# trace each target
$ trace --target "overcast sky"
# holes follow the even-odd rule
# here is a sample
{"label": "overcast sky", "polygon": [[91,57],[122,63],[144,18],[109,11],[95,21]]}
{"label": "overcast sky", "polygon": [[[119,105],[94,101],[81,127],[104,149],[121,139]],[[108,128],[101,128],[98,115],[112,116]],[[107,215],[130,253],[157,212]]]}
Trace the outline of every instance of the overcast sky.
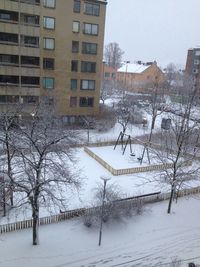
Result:
{"label": "overcast sky", "polygon": [[176,64],[181,64],[184,68],[188,49],[192,47],[200,46],[200,0],[108,0],[106,21],[105,44],[112,42],[117,42],[125,53],[122,60],[129,60],[132,62],[136,60],[149,61],[155,60],[163,67],[172,61]]}

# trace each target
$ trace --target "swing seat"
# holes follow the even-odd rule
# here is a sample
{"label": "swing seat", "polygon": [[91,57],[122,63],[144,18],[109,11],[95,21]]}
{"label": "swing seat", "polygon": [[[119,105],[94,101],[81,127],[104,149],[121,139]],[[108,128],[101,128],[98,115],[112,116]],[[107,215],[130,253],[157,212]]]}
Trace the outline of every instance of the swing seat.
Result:
{"label": "swing seat", "polygon": [[142,157],[139,157],[137,158],[140,163],[142,161]]}
{"label": "swing seat", "polygon": [[133,153],[129,153],[131,154],[129,155],[134,157],[136,155]]}

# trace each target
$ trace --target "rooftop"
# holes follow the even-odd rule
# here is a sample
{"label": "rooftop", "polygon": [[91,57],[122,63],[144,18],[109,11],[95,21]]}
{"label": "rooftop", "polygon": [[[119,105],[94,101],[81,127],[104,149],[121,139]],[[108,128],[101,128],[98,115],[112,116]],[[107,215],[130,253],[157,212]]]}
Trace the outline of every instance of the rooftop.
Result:
{"label": "rooftop", "polygon": [[141,73],[148,68],[149,68],[150,65],[145,64],[131,63],[127,63],[129,64],[124,64],[124,65],[116,71],[120,72],[135,73]]}

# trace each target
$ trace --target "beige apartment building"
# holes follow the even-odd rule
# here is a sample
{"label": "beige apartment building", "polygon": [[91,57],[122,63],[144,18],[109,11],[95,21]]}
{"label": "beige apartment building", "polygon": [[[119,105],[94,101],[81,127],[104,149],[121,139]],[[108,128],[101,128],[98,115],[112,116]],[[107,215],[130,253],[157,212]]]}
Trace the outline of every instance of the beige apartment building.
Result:
{"label": "beige apartment building", "polygon": [[99,107],[99,99],[103,50],[106,4],[107,0],[0,0],[0,111],[6,111],[7,109],[15,108],[18,103],[22,103],[27,114],[33,113],[37,103],[41,100],[55,108],[57,114],[64,117],[71,118],[81,115],[94,115],[98,113]]}

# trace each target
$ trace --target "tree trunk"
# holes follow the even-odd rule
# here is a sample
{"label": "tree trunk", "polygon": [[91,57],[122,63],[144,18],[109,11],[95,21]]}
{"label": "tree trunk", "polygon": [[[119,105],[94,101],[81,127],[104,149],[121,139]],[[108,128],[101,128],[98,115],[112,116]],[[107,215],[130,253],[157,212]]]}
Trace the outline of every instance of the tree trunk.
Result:
{"label": "tree trunk", "polygon": [[170,197],[168,205],[167,213],[170,214],[171,213],[172,199],[173,201],[174,191],[174,185],[172,185]]}
{"label": "tree trunk", "polygon": [[5,218],[6,214],[6,196],[5,183],[3,183],[3,215]]}
{"label": "tree trunk", "polygon": [[32,209],[33,214],[32,212],[33,224],[33,233],[32,231],[33,237],[33,245],[38,245],[39,243],[39,207],[37,204],[36,206],[32,206],[33,211]]}

